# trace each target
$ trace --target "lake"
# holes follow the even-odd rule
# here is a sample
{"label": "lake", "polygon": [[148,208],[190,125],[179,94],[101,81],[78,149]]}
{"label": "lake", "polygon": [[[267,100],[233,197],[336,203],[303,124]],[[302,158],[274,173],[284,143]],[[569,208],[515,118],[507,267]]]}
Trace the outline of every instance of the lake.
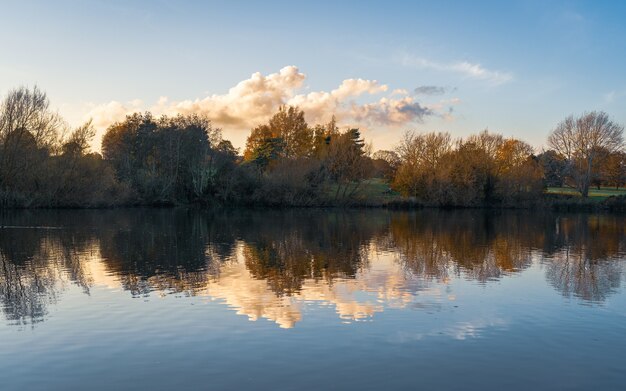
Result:
{"label": "lake", "polygon": [[181,389],[234,390],[412,389],[473,390],[617,390],[626,388],[626,218],[620,215],[535,213],[527,211],[435,210],[407,211],[369,210],[238,210],[122,209],[118,210],[40,210],[0,212],[0,384],[1,390],[132,389],[160,390]]}

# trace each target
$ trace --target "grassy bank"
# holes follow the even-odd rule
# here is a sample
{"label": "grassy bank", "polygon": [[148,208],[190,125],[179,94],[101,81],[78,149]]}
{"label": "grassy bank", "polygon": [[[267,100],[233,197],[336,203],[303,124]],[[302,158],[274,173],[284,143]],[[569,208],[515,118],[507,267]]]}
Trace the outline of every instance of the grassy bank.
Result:
{"label": "grassy bank", "polygon": [[[540,199],[504,205],[496,203],[476,206],[486,208],[518,208],[525,209],[536,208],[566,211],[626,211],[626,189],[617,189],[605,187],[590,189],[589,198],[584,198],[574,189],[566,187],[549,187]],[[425,207],[438,207],[434,205],[426,205],[411,197],[404,197],[397,192],[392,190],[386,182],[378,177],[363,182],[354,200],[350,205],[355,206],[385,207],[398,208]]]}
{"label": "grassy bank", "polygon": [[[224,204],[231,207],[350,207],[365,207],[399,209],[426,208],[470,208],[547,209],[559,211],[578,211],[593,212],[597,211],[626,212],[626,190],[610,188],[591,189],[588,198],[583,198],[575,189],[566,187],[550,187],[546,189],[542,197],[537,199],[505,204],[496,202],[477,205],[438,205],[426,204],[413,197],[406,197],[393,190],[383,178],[373,178],[361,182],[357,187],[355,183],[347,187],[350,191],[349,197],[343,194],[343,187],[329,186],[317,202],[297,203],[267,204],[261,201],[236,203],[228,202]],[[100,208],[131,207],[158,207],[191,206],[202,208],[223,204],[217,201],[209,201],[200,203],[186,204],[164,203],[147,203],[135,202],[130,204],[122,203],[98,205],[62,205],[51,206],[47,208]]]}
{"label": "grassy bank", "polygon": [[[606,187],[601,187],[600,189],[596,188],[590,188],[588,197],[590,201],[599,202],[603,201],[610,197],[617,196],[626,196],[626,189],[622,188],[618,189]],[[546,190],[546,194],[563,195],[563,196],[578,197],[582,198],[577,190],[573,188],[569,187],[548,187]]]}

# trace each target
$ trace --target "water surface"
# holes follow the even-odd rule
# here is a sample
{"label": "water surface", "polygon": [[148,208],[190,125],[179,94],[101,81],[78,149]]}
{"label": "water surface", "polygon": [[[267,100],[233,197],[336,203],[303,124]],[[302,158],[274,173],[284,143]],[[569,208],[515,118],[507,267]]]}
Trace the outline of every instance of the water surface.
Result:
{"label": "water surface", "polygon": [[84,211],[17,211],[0,213],[0,374],[3,390],[97,389],[231,389],[304,390],[337,389],[555,390],[622,389],[626,383],[626,229],[624,216],[577,214],[536,214],[525,211],[437,211],[397,212],[381,210],[201,211],[133,209]]}

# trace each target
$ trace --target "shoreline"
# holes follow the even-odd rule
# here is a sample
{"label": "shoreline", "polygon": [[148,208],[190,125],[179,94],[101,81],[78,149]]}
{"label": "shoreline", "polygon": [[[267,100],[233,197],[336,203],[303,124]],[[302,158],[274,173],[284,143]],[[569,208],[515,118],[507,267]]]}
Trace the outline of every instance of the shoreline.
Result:
{"label": "shoreline", "polygon": [[166,202],[156,203],[135,203],[100,205],[48,205],[0,207],[0,212],[14,210],[89,210],[135,209],[139,208],[156,209],[186,208],[190,209],[209,210],[213,208],[278,210],[283,209],[378,209],[401,210],[435,209],[440,210],[534,210],[560,212],[626,212],[626,196],[611,196],[601,201],[573,196],[561,196],[548,195],[540,200],[526,201],[515,204],[507,204],[501,203],[474,205],[429,205],[410,198],[402,198],[384,201],[374,200],[355,200],[348,202],[297,204],[240,203],[217,202],[213,203],[203,202],[181,203]]}

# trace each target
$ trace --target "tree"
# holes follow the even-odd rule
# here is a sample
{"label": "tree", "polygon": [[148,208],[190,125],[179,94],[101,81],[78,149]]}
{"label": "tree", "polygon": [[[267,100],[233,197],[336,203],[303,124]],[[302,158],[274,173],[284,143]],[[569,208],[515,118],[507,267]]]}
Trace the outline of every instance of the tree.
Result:
{"label": "tree", "polygon": [[579,117],[569,116],[557,125],[548,138],[548,144],[567,159],[571,168],[570,173],[576,187],[583,197],[587,197],[596,167],[603,154],[621,151],[623,147],[623,133],[624,127],[612,121],[606,112],[594,112],[585,113]]}
{"label": "tree", "polygon": [[395,151],[383,150],[379,150],[372,155],[372,162],[375,173],[376,174],[383,177],[388,180],[392,180],[393,179],[398,168],[401,163],[400,157],[398,155]]}
{"label": "tree", "polygon": [[546,186],[551,187],[562,187],[565,182],[567,171],[567,162],[565,158],[554,150],[548,150],[538,155],[537,159],[542,168]]}
{"label": "tree", "polygon": [[496,153],[496,183],[495,188],[497,198],[506,203],[536,198],[540,196],[543,191],[543,172],[540,163],[534,155],[532,146],[520,140],[510,138],[504,140],[500,145]]}
{"label": "tree", "polygon": [[340,133],[334,114],[331,119],[327,124],[323,125],[317,124],[313,129],[313,156],[319,159],[324,159],[328,152],[330,143],[332,139],[338,137]]}
{"label": "tree", "polygon": [[614,152],[608,156],[606,160],[601,169],[602,173],[602,177],[606,184],[614,186],[618,189],[626,183],[626,152]]}
{"label": "tree", "polygon": [[443,157],[441,166],[438,172],[440,189],[435,196],[438,204],[448,205],[469,206],[479,205],[489,198],[493,182],[490,172],[493,166],[491,159],[485,149],[473,142],[464,142],[460,141],[456,149]]}
{"label": "tree", "polygon": [[66,141],[62,144],[62,154],[66,155],[81,156],[85,154],[89,149],[89,144],[95,135],[95,130],[93,126],[92,119],[88,121],[74,130]]}
{"label": "tree", "polygon": [[53,112],[49,107],[49,101],[45,93],[36,86],[32,89],[21,87],[10,91],[0,106],[0,191],[6,194],[19,192],[32,194],[35,185],[42,177],[46,168],[45,161],[58,146],[61,135],[65,128],[65,124],[57,113]]}
{"label": "tree", "polygon": [[304,116],[304,112],[297,107],[291,106],[286,107],[282,106],[279,110],[270,120],[268,125],[272,131],[276,133],[278,137],[282,138],[284,142],[284,154],[286,158],[309,157],[312,151],[313,133],[306,122]]}
{"label": "tree", "polygon": [[359,188],[362,181],[366,176],[366,158],[367,152],[364,141],[360,138],[360,131],[357,129],[350,129],[331,138],[327,155],[324,160],[323,164],[327,171],[331,180],[336,183],[335,199],[338,199],[341,194],[341,198],[350,197],[356,193]]}
{"label": "tree", "polygon": [[[123,122],[114,124],[109,128],[103,138],[102,147],[104,158],[114,167],[119,180],[128,184],[139,194],[144,202],[164,202],[187,201],[203,197],[215,185],[218,172],[214,155],[221,142],[221,130],[213,128],[209,120],[203,116],[193,115],[170,117],[164,116],[155,120],[150,113],[129,115]],[[222,143],[222,147],[228,149],[228,145]]]}
{"label": "tree", "polygon": [[254,128],[247,140],[244,156],[244,160],[252,160],[258,148],[265,149],[268,142],[275,143],[279,143],[283,146],[278,157],[283,158],[295,158],[311,156],[313,149],[313,130],[309,128],[304,117],[304,112],[297,107],[289,106],[281,106],[278,112],[274,114],[267,124],[260,125]]}
{"label": "tree", "polygon": [[430,191],[439,173],[439,167],[443,157],[451,151],[452,147],[451,135],[447,133],[437,133],[433,132],[424,134],[416,134],[413,132],[406,132],[396,150],[400,160],[394,180],[394,186],[402,193],[406,195],[427,199],[430,197]]}
{"label": "tree", "polygon": [[496,151],[495,157],[498,173],[510,171],[516,167],[522,165],[534,153],[532,146],[523,141],[512,138],[503,141]]}

